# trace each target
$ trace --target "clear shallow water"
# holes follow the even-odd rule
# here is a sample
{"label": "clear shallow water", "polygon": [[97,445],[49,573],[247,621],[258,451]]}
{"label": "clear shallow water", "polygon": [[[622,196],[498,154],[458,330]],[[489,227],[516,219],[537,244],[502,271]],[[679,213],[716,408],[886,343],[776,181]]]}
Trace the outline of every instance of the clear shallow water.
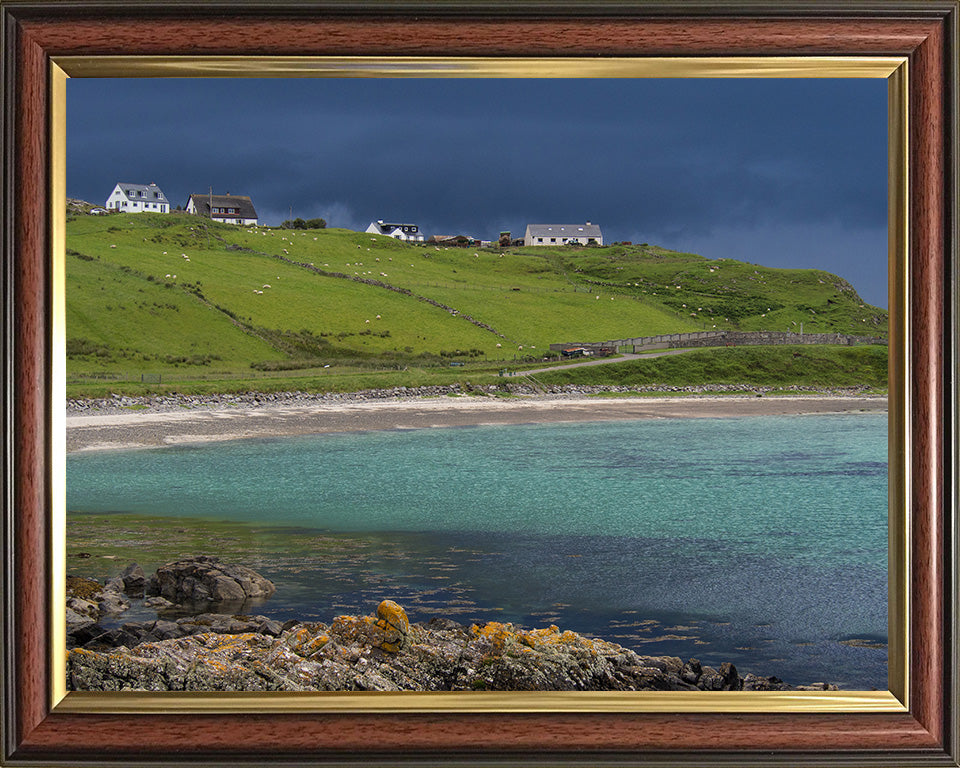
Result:
{"label": "clear shallow water", "polygon": [[886,642],[887,463],[885,415],[855,415],[657,420],[607,423],[501,426],[340,434],[139,451],[68,456],[68,509],[80,512],[120,511],[179,518],[221,519],[270,526],[290,536],[290,551],[301,549],[295,542],[316,533],[357,536],[373,544],[362,558],[300,556],[298,567],[278,552],[258,565],[278,582],[278,594],[257,611],[279,615],[314,615],[325,620],[352,607],[367,613],[383,596],[405,601],[413,621],[443,613],[459,620],[511,619],[530,626],[550,624],[603,636],[644,653],[696,656],[706,663],[734,660],[740,670],[775,675],[796,683],[826,680],[852,688],[886,688],[886,649],[843,645],[850,637]]}

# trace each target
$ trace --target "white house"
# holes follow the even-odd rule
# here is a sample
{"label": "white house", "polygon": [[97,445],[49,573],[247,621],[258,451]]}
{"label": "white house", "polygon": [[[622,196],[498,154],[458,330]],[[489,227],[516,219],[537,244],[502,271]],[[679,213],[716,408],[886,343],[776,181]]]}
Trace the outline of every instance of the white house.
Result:
{"label": "white house", "polygon": [[186,208],[186,212],[210,218],[218,222],[242,225],[258,225],[258,217],[250,197],[233,195],[215,195],[208,193],[190,195]]}
{"label": "white house", "polygon": [[391,223],[386,223],[382,220],[377,220],[376,222],[372,222],[365,231],[367,233],[385,235],[400,240],[414,242],[424,242],[424,237],[420,232],[418,226],[413,224]]}
{"label": "white house", "polygon": [[527,226],[524,238],[524,246],[542,246],[572,244],[593,245],[603,245],[603,239],[600,227],[588,221],[584,224],[563,225],[531,224]]}
{"label": "white house", "polygon": [[108,210],[130,213],[150,212],[155,213],[170,213],[170,203],[162,191],[154,182],[146,185],[126,183],[117,183],[107,200],[104,207]]}

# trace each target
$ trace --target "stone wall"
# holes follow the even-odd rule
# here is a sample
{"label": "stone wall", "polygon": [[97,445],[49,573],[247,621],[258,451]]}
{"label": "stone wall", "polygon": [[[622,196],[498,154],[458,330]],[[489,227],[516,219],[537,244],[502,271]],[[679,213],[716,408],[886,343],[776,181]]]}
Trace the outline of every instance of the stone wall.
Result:
{"label": "stone wall", "polygon": [[589,349],[599,349],[605,347],[613,347],[621,351],[639,352],[670,348],[690,348],[756,345],[828,344],[851,346],[861,344],[887,344],[887,340],[879,337],[856,336],[847,334],[833,333],[822,334],[761,331],[757,332],[717,331],[705,331],[690,333],[668,334],[612,340],[601,342],[587,342],[551,344],[549,349],[557,351],[572,347],[583,347]]}

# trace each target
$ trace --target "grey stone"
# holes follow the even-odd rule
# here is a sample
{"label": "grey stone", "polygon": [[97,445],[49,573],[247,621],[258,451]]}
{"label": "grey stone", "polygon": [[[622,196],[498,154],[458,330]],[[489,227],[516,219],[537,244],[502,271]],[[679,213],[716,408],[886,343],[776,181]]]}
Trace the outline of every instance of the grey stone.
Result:
{"label": "grey stone", "polygon": [[136,563],[132,563],[123,571],[122,578],[124,587],[123,591],[129,596],[134,597],[143,597],[145,588],[147,581],[145,573],[140,565]]}
{"label": "grey stone", "polygon": [[156,596],[154,597],[147,597],[144,601],[144,606],[158,610],[158,611],[174,607],[175,604],[163,597]]}
{"label": "grey stone", "polygon": [[174,603],[222,603],[227,602],[240,603],[253,598],[267,598],[275,592],[272,582],[243,565],[221,564],[218,557],[201,556],[184,559],[161,566],[151,578],[145,589],[147,595],[160,596]]}

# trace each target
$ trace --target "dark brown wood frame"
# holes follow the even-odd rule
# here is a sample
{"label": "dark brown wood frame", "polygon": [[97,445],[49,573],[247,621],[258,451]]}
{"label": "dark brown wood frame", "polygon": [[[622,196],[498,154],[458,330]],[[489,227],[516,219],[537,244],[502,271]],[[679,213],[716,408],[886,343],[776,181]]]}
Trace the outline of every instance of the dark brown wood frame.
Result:
{"label": "dark brown wood frame", "polygon": [[[0,759],[11,765],[64,764],[372,764],[399,763],[569,764],[958,765],[956,453],[957,175],[957,1],[900,2],[896,0],[769,3],[553,3],[447,3],[215,2],[2,0],[3,202],[2,206],[4,399],[3,740]],[[902,714],[416,714],[74,715],[50,712],[48,646],[50,443],[50,317],[48,76],[51,56],[133,54],[542,56],[857,55],[907,56],[909,60],[910,370],[913,452],[910,462],[912,509],[910,607],[910,711]]]}

